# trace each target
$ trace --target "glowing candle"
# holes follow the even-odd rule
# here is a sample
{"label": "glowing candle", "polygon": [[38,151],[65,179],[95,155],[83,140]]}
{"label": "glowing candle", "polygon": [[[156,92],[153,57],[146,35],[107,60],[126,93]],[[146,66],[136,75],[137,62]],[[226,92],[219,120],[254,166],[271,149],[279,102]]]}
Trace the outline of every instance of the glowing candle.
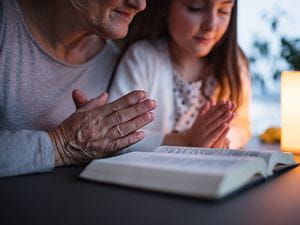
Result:
{"label": "glowing candle", "polygon": [[281,149],[285,151],[291,151],[300,154],[300,71],[295,72],[283,72],[281,78],[281,125],[282,129],[281,138]]}

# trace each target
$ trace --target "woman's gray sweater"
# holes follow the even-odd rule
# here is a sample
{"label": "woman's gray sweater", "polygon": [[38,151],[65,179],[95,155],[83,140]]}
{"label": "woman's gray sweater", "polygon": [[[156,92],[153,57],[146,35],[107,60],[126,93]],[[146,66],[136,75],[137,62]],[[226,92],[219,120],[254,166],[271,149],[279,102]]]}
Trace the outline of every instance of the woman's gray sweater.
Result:
{"label": "woman's gray sweater", "polygon": [[68,64],[57,59],[46,52],[37,42],[33,37],[25,23],[23,16],[18,4],[17,0],[0,0],[0,176],[7,176],[38,172],[51,171],[54,167],[54,156],[52,143],[46,131],[56,126],[74,112],[75,108],[72,101],[71,94],[73,89],[79,89],[84,91],[88,96],[88,98],[94,98],[106,90],[118,52],[117,49],[112,42],[108,41],[104,49],[97,55],[86,63],[78,65]]}

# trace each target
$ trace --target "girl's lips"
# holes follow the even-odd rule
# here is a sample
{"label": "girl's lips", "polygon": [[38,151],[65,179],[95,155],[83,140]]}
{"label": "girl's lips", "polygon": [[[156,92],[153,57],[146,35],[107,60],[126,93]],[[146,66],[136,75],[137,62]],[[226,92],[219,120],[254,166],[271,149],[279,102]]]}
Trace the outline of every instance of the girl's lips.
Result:
{"label": "girl's lips", "polygon": [[207,44],[211,42],[213,40],[211,38],[199,37],[195,37],[195,40],[200,44]]}

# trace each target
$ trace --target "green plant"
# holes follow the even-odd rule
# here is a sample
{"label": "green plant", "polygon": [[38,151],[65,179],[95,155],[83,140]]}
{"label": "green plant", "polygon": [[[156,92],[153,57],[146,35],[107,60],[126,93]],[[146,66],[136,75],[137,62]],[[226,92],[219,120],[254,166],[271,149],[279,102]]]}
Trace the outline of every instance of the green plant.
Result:
{"label": "green plant", "polygon": [[273,43],[269,40],[265,38],[259,37],[255,37],[252,45],[254,50],[249,58],[250,65],[253,70],[252,73],[253,83],[260,85],[261,89],[264,91],[266,86],[265,82],[265,77],[261,73],[255,66],[263,60],[264,60],[264,63],[269,63],[271,66],[271,75],[274,81],[278,81],[282,70],[300,70],[300,38],[295,38],[287,37],[281,34],[279,29],[280,27],[280,22],[287,14],[281,11],[274,14],[264,14],[262,17],[271,32],[272,36],[276,41],[276,43],[279,47],[276,52],[272,47]]}
{"label": "green plant", "polygon": [[284,60],[288,63],[289,67],[289,69],[294,70],[300,70],[300,39],[288,39],[284,37],[282,37],[281,40],[281,55]]}

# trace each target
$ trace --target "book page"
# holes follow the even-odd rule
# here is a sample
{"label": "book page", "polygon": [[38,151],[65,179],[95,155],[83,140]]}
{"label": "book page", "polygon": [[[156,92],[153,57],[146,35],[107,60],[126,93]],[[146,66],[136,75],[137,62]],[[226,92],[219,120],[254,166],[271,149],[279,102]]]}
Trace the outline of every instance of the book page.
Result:
{"label": "book page", "polygon": [[160,146],[154,150],[154,152],[167,153],[181,154],[194,155],[206,155],[223,156],[244,157],[251,157],[262,158],[267,164],[268,165],[274,151],[259,151],[239,150],[225,149],[209,148],[189,147],[169,146]]}
{"label": "book page", "polygon": [[164,154],[159,152],[151,153],[145,153],[133,152],[120,156],[106,159],[101,161],[114,164],[131,165],[139,167],[145,167],[165,169],[173,169],[181,171],[201,171],[209,174],[216,172],[222,174],[226,172],[231,169],[236,169],[240,167],[245,163],[244,159],[240,158],[236,158],[228,157],[217,158],[212,156],[208,156],[198,155],[196,157],[191,155]]}

